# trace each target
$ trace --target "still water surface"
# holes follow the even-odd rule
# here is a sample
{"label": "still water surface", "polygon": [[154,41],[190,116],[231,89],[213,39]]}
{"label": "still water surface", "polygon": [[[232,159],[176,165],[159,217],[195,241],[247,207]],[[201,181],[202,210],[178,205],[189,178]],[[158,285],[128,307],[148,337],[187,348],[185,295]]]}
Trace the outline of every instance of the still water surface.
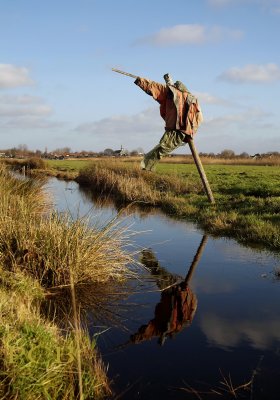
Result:
{"label": "still water surface", "polygon": [[[116,394],[116,398],[127,399],[214,399],[227,398],[221,382],[230,379],[235,387],[254,379],[247,391],[243,389],[237,392],[243,399],[280,399],[280,280],[274,272],[280,268],[280,258],[270,253],[244,247],[229,239],[208,237],[191,223],[174,221],[159,212],[145,213],[136,210],[123,218],[130,231],[137,232],[132,239],[147,270],[140,281],[131,282],[135,293],[119,299],[115,321],[96,322],[95,311],[92,311],[90,329],[91,335],[103,331],[98,337],[98,345],[105,363]],[[50,179],[45,187],[53,194],[56,210],[68,211],[75,217],[91,214],[95,223],[101,225],[112,219],[118,211],[111,205],[98,206],[75,182],[67,182]],[[214,394],[208,395],[203,393],[214,389],[222,393],[224,397]],[[170,285],[174,285],[165,292],[160,289]]]}

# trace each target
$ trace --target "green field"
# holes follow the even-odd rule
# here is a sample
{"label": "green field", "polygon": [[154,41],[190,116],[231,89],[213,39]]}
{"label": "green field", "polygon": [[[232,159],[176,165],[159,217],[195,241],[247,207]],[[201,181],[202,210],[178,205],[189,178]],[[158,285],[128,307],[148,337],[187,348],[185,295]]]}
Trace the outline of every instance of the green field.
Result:
{"label": "green field", "polygon": [[[280,167],[276,166],[261,166],[217,165],[205,165],[205,170],[210,184],[213,191],[220,194],[237,195],[241,194],[246,195],[252,195],[257,197],[280,196]],[[198,178],[198,174],[195,165],[179,164],[165,164],[163,163],[158,166],[158,173],[174,174],[190,179]]]}
{"label": "green field", "polygon": [[[217,194],[238,195],[242,194],[246,196],[266,197],[271,196],[280,196],[280,166],[257,166],[235,165],[206,165],[204,168],[213,192]],[[195,164],[176,164],[160,162],[157,167],[157,173],[160,174],[174,175],[186,179],[199,182],[199,177]],[[48,165],[58,171],[78,173],[82,169],[90,164],[93,160],[49,160]]]}
{"label": "green field", "polygon": [[61,171],[78,171],[82,168],[88,165],[90,161],[82,159],[83,160],[48,160],[47,162],[50,167]]}

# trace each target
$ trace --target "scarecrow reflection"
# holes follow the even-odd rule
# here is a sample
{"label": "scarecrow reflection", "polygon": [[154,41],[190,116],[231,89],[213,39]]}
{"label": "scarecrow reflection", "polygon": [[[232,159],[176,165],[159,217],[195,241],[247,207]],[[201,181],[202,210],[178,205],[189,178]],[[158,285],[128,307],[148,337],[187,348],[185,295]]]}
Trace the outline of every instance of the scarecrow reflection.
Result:
{"label": "scarecrow reflection", "polygon": [[132,334],[129,341],[136,344],[154,337],[158,337],[158,344],[163,345],[167,337],[172,338],[185,327],[190,325],[194,317],[197,307],[197,300],[196,296],[188,286],[191,279],[201,257],[207,241],[207,236],[204,235],[194,258],[186,276],[184,279],[168,272],[165,268],[161,267],[158,261],[150,249],[142,251],[142,257],[141,261],[150,271],[156,278],[157,285],[162,292],[160,302],[156,305],[154,318],[146,324],[141,326],[135,334]]}

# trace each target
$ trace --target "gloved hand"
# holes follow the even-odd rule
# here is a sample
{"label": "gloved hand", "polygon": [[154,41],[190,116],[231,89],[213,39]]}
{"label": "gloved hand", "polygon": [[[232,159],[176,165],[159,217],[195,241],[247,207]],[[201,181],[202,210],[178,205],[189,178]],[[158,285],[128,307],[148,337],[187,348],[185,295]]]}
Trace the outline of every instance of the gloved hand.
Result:
{"label": "gloved hand", "polygon": [[170,73],[167,73],[163,76],[166,83],[166,84],[171,85],[173,85],[173,81],[170,75],[168,74]]}

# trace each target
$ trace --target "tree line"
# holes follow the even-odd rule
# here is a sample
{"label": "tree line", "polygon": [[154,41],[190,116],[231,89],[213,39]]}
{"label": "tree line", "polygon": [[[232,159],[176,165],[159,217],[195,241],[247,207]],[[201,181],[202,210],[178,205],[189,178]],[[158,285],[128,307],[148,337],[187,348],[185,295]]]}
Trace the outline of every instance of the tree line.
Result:
{"label": "tree line", "polygon": [[[16,147],[0,150],[0,157],[4,158],[24,158],[28,157],[49,158],[71,157],[78,158],[109,156],[142,156],[144,152],[143,148],[139,147],[132,150],[122,149],[116,150],[108,148],[98,152],[90,150],[72,151],[70,147],[57,148],[51,151],[46,148],[43,150],[30,150],[26,144],[21,144]],[[250,154],[246,152],[241,152],[240,154],[236,154],[232,149],[225,149],[219,153],[209,152],[201,152],[198,154],[202,157],[212,158],[233,159],[260,158],[265,158],[280,157],[280,152],[274,151],[262,153]],[[176,153],[170,155],[176,157]]]}

